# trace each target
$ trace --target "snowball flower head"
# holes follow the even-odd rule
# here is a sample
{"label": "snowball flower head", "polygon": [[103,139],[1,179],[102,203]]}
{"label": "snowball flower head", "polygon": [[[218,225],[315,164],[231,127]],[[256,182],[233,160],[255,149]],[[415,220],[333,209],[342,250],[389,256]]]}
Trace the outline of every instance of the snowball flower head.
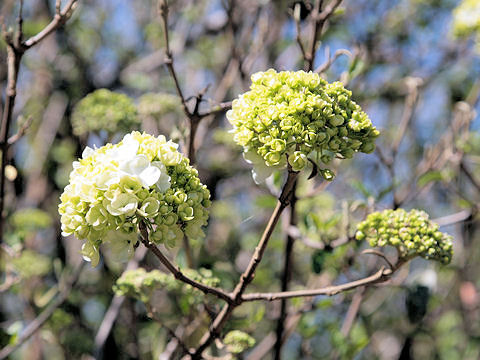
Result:
{"label": "snowball flower head", "polygon": [[98,149],[85,148],[81,159],[73,163],[73,170],[70,175],[70,182],[64,189],[59,207],[62,226],[62,235],[67,236],[73,234],[79,239],[84,241],[82,252],[84,258],[95,266],[99,263],[99,246],[106,242],[113,257],[118,260],[126,260],[132,255],[136,244],[139,222],[144,221],[150,229],[150,240],[172,246],[185,235],[196,239],[204,236],[201,227],[207,223],[210,192],[200,183],[197,170],[191,167],[188,160],[177,151],[178,145],[166,139],[163,135],[156,137],[143,133],[134,132],[126,135],[121,142],[115,145],[109,144]]}
{"label": "snowball flower head", "polygon": [[366,220],[360,223],[357,228],[356,237],[359,241],[366,239],[372,247],[378,246],[381,247],[389,245],[396,247],[401,258],[405,259],[409,259],[416,256],[420,256],[426,259],[436,260],[446,264],[450,263],[453,254],[452,237],[439,231],[439,225],[429,220],[429,216],[423,211],[414,209],[407,213],[404,209],[391,210],[389,209],[382,212],[375,212],[367,216]]}
{"label": "snowball flower head", "polygon": [[351,98],[351,92],[345,89],[340,82],[328,83],[315,73],[300,71],[294,72],[288,71],[278,72],[271,69],[265,72],[261,72],[251,75],[252,84],[249,91],[241,95],[233,101],[232,108],[227,114],[227,118],[233,126],[234,139],[236,143],[244,147],[244,159],[253,165],[254,180],[258,183],[263,181],[275,170],[286,168],[288,162],[294,171],[299,171],[305,168],[309,163],[313,163],[320,168],[319,174],[329,181],[333,178],[332,172],[323,166],[335,158],[351,158],[355,152],[371,153],[375,148],[374,140],[379,134],[369,118]]}

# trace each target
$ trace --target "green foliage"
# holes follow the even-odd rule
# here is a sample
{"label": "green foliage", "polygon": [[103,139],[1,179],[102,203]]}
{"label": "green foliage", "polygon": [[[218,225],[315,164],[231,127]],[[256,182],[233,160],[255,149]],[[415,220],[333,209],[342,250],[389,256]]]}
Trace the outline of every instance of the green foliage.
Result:
{"label": "green foliage", "polygon": [[[122,275],[116,282],[113,288],[114,292],[119,295],[131,296],[145,303],[149,303],[155,291],[164,290],[177,295],[182,298],[178,301],[184,304],[186,310],[193,305],[202,303],[204,299],[203,293],[197,289],[182,282],[177,281],[173,276],[163,273],[157,270],[153,270],[148,272],[142,268],[126,271]],[[202,268],[198,270],[189,269],[181,270],[190,278],[209,286],[218,286],[220,280],[213,276],[212,272]]]}
{"label": "green foliage", "polygon": [[[233,101],[232,109],[227,114],[227,118],[234,127],[235,141],[244,148],[244,158],[254,165],[254,177],[259,183],[274,170],[284,168],[288,162],[296,172],[305,168],[310,162],[328,164],[334,157],[351,158],[355,152],[372,153],[375,148],[374,140],[380,134],[372,124],[369,118],[351,98],[351,92],[345,89],[340,82],[329,83],[319,77],[317,73],[300,71],[294,72],[284,71],[279,73],[272,69],[265,72],[260,72],[252,75],[251,90]],[[320,173],[325,180],[333,180],[332,170],[321,168]]]}
{"label": "green foliage", "polygon": [[52,265],[51,260],[49,257],[33,251],[27,249],[22,252],[19,257],[13,258],[11,262],[16,270],[22,278],[29,278],[35,276],[43,276],[50,272],[51,266]]}
{"label": "green foliage", "polygon": [[12,215],[11,220],[12,225],[19,231],[35,231],[48,228],[52,225],[52,220],[49,214],[42,210],[35,208],[25,208],[17,211]]}
{"label": "green foliage", "polygon": [[140,122],[137,113],[137,109],[132,100],[128,96],[105,89],[99,89],[86,96],[75,107],[71,120],[74,134],[81,135],[93,132],[105,131],[109,134],[114,134],[118,132],[127,132],[138,128]]}
{"label": "green foliage", "polygon": [[248,334],[242,331],[234,330],[229,332],[225,335],[224,342],[227,346],[227,351],[234,354],[238,354],[243,352],[249,348],[255,345],[255,339]]}
{"label": "green foliage", "polygon": [[429,220],[429,216],[425,212],[414,209],[407,213],[404,209],[391,210],[389,209],[382,212],[376,212],[368,215],[367,219],[359,224],[357,227],[356,239],[361,240],[366,239],[372,247],[378,246],[382,247],[388,245],[394,246],[398,250],[400,258],[407,260],[416,256],[420,256],[426,259],[439,261],[447,265],[451,260],[453,254],[452,237],[439,231],[439,226]]}

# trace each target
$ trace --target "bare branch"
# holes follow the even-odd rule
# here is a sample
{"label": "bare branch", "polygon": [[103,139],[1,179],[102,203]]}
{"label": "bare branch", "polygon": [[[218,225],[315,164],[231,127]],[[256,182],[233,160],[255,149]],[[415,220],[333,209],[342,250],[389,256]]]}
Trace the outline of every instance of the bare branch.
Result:
{"label": "bare branch", "polygon": [[75,269],[73,274],[70,279],[63,284],[59,284],[60,289],[55,300],[32,321],[22,332],[15,344],[4,347],[0,352],[0,359],[5,359],[16,350],[20,347],[35,333],[44,325],[53,314],[55,310],[63,304],[67,299],[72,289],[79,277],[85,263],[81,262],[79,266]]}
{"label": "bare branch", "polygon": [[23,137],[26,133],[26,132],[32,123],[33,119],[30,115],[27,119],[21,126],[18,130],[17,133],[9,137],[7,141],[9,146],[13,145],[15,143]]}
{"label": "bare branch", "polygon": [[392,271],[394,270],[394,266],[391,262],[386,256],[385,254],[375,249],[367,249],[362,251],[362,254],[368,254],[375,255],[382,258],[387,263],[389,267]]}
{"label": "bare branch", "polygon": [[242,296],[242,302],[252,301],[262,300],[269,301],[273,301],[292,298],[325,295],[331,296],[363,286],[375,284],[381,282],[387,281],[394,272],[391,270],[383,267],[371,276],[344,284],[335,286],[331,286],[323,288],[308,290],[303,290],[282,292],[262,293],[255,293],[247,294]]}
{"label": "bare branch", "polygon": [[284,185],[276,207],[273,212],[251,259],[247,268],[240,277],[239,281],[231,295],[234,303],[229,303],[224,306],[211,325],[209,330],[201,339],[198,347],[192,356],[192,359],[200,359],[203,352],[219,334],[226,322],[230,317],[234,309],[242,303],[242,294],[253,279],[257,267],[262,259],[268,243],[282,212],[289,204],[290,198],[298,173],[293,171],[289,166],[288,177]]}
{"label": "bare branch", "polygon": [[141,221],[139,226],[141,235],[140,238],[143,244],[154,253],[154,254],[167,269],[173,274],[175,278],[189,285],[198,289],[206,294],[211,294],[225,301],[229,304],[233,302],[233,297],[229,294],[224,291],[224,290],[206,285],[191,279],[182,273],[180,269],[169,260],[160,250],[155,244],[149,241],[148,231],[145,224]]}
{"label": "bare branch", "polygon": [[310,44],[310,47],[304,58],[305,59],[305,63],[304,67],[306,71],[312,71],[315,59],[315,56],[318,44],[318,38],[321,33],[326,22],[338,7],[341,4],[342,0],[332,0],[324,10],[320,12],[321,8],[321,5],[323,1],[317,0],[312,15],[314,22],[312,26],[312,32]]}
{"label": "bare branch", "polygon": [[37,35],[33,36],[27,40],[23,43],[23,47],[25,50],[37,44],[54,31],[61,26],[71,17],[72,13],[76,6],[77,0],[70,0],[61,11],[55,15],[54,19],[41,31]]}
{"label": "bare branch", "polygon": [[341,56],[344,55],[350,58],[354,57],[353,56],[351,52],[349,50],[345,49],[340,49],[336,51],[335,52],[333,56],[334,57],[327,56],[327,61],[326,61],[316,69],[315,70],[316,73],[322,73],[329,69],[332,64]]}

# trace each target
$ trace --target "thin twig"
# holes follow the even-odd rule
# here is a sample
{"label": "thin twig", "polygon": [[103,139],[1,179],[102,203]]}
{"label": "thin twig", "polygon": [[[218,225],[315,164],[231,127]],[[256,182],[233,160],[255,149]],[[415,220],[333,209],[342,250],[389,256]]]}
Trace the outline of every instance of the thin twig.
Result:
{"label": "thin twig", "polygon": [[342,0],[335,0],[331,1],[325,9],[321,12],[321,8],[323,1],[321,0],[317,0],[312,14],[313,20],[312,28],[313,28],[310,44],[310,48],[304,57],[306,60],[304,65],[305,71],[312,71],[313,69],[318,42],[318,37],[320,36],[324,26],[326,22],[338,7],[341,4]]}
{"label": "thin twig", "polygon": [[69,280],[64,284],[59,284],[60,291],[58,291],[56,299],[44,310],[24,329],[19,337],[13,345],[9,345],[3,348],[0,352],[0,360],[8,358],[10,354],[11,354],[20,347],[34,334],[44,325],[53,314],[55,310],[63,304],[68,298],[72,289],[78,280],[79,278],[85,262],[82,261],[79,266],[75,269],[73,274]]}
{"label": "thin twig", "polygon": [[331,296],[363,286],[370,285],[388,280],[394,272],[383,267],[371,276],[344,284],[340,285],[316,289],[310,289],[294,291],[263,293],[253,293],[242,295],[242,302],[252,301],[262,300],[269,301],[274,301],[284,299],[313,296],[324,295]]}
{"label": "thin twig", "polygon": [[362,254],[368,254],[375,255],[382,258],[388,265],[393,272],[394,266],[392,263],[384,253],[375,249],[367,249],[362,251]]}
{"label": "thin twig", "polygon": [[7,141],[9,146],[11,146],[21,139],[26,133],[26,132],[32,123],[33,119],[30,115],[25,122],[21,125],[16,134],[13,135],[9,137]]}
{"label": "thin twig", "polygon": [[149,241],[149,236],[148,231],[146,225],[141,221],[139,226],[140,232],[140,238],[143,244],[154,253],[154,254],[167,269],[173,274],[175,278],[189,285],[198,289],[206,294],[211,294],[229,303],[233,303],[233,297],[229,294],[224,291],[224,290],[206,285],[191,279],[182,273],[180,269],[169,260],[160,250],[155,244]]}
{"label": "thin twig", "polygon": [[327,60],[314,71],[317,73],[322,73],[329,69],[334,62],[341,56],[344,55],[350,58],[354,57],[353,56],[351,52],[349,50],[345,49],[340,49],[336,51],[335,52],[333,56],[334,57],[327,56]]}
{"label": "thin twig", "polygon": [[[103,348],[107,339],[116,320],[122,305],[125,300],[125,296],[115,295],[112,300],[104,316],[96,334],[94,342],[94,352],[95,358],[100,358],[102,354]],[[141,248],[136,251],[134,258],[129,261],[125,269],[125,271],[133,270],[137,268],[141,260],[144,258],[148,248]]]}
{"label": "thin twig", "polygon": [[69,0],[69,1],[60,12],[55,14],[54,19],[41,31],[37,35],[33,36],[24,42],[23,46],[25,50],[30,48],[36,45],[46,37],[57,29],[61,26],[71,17],[72,13],[76,6],[77,0]]}

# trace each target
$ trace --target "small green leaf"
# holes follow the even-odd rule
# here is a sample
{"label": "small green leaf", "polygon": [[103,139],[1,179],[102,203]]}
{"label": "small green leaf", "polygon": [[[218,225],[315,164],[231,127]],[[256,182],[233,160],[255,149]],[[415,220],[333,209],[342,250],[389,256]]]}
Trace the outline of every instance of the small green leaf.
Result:
{"label": "small green leaf", "polygon": [[420,188],[426,185],[431,182],[437,181],[441,181],[443,180],[443,176],[441,172],[442,171],[435,170],[434,171],[430,171],[420,176],[418,180],[417,179],[417,184]]}

